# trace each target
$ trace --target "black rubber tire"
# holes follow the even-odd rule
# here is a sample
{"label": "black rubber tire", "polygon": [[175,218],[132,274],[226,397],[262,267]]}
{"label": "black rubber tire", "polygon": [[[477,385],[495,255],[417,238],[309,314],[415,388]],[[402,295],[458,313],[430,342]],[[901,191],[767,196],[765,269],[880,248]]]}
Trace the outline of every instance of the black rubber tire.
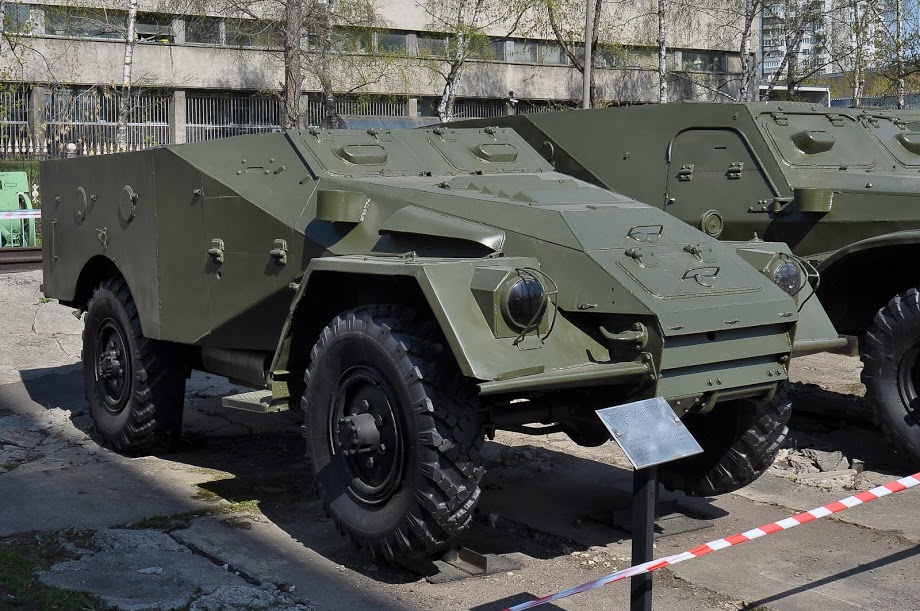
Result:
{"label": "black rubber tire", "polygon": [[770,402],[757,402],[749,400],[739,400],[720,403],[708,414],[685,416],[683,421],[703,449],[705,453],[662,465],[659,470],[661,483],[670,490],[680,490],[691,496],[712,496],[731,492],[746,486],[762,475],[773,462],[788,433],[788,423],[792,409],[787,385],[782,384]]}
{"label": "black rubber tire", "polygon": [[889,440],[894,450],[913,465],[920,464],[920,292],[913,288],[896,296],[876,314],[872,324],[863,335],[860,342],[861,356],[863,367],[861,378],[867,390],[865,398],[877,424]]}
{"label": "black rubber tire", "polygon": [[[483,474],[480,454],[484,437],[483,416],[477,412],[477,397],[471,384],[462,375],[436,324],[418,316],[411,308],[389,305],[376,305],[349,310],[328,323],[312,350],[310,364],[305,374],[306,390],[302,398],[308,454],[320,493],[339,530],[375,557],[390,559],[424,556],[444,547],[468,527],[480,494],[479,483]],[[358,469],[337,447],[331,427],[333,413],[353,372],[367,370],[379,375],[383,389],[393,399],[392,418],[404,441],[384,460],[399,460],[402,466],[390,489],[370,503],[355,490]]]}
{"label": "black rubber tire", "polygon": [[[170,433],[177,434],[181,426],[186,380],[185,372],[168,346],[143,336],[136,306],[125,281],[119,277],[105,281],[96,287],[88,303],[83,334],[83,368],[85,391],[96,430],[101,434],[107,444],[117,451],[134,454],[150,448]],[[113,390],[106,383],[98,365],[99,344],[107,333],[124,347],[125,357],[121,359],[124,372],[117,398],[113,405]]]}

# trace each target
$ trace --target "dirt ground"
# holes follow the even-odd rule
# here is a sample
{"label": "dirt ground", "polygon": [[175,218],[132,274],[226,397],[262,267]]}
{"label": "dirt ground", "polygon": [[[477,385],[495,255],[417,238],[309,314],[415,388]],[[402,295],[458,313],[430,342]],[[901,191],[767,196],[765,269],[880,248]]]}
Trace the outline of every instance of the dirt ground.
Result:
{"label": "dirt ground", "polygon": [[[0,578],[0,609],[39,609],[52,599],[56,608],[183,609],[496,609],[583,583],[630,564],[631,470],[615,444],[583,449],[561,434],[535,437],[501,431],[486,447],[482,498],[472,527],[460,543],[494,558],[518,564],[492,575],[450,583],[431,583],[432,564],[405,566],[374,562],[337,534],[314,491],[298,423],[287,413],[254,414],[221,408],[220,396],[239,391],[217,377],[196,373],[188,384],[183,446],[134,459],[103,448],[88,416],[78,367],[80,323],[63,307],[40,299],[38,273],[0,275],[0,317],[10,323],[0,330],[0,570],[22,579]],[[916,585],[920,536],[913,490],[799,528],[655,573],[654,608],[680,611],[754,609],[920,609],[920,585]],[[794,417],[789,441],[769,473],[738,493],[703,500],[662,492],[664,533],[656,541],[656,556],[671,554],[815,507],[913,472],[890,449],[865,415],[857,358],[821,353],[793,362]],[[629,609],[628,584],[620,582],[543,607],[547,609]]]}

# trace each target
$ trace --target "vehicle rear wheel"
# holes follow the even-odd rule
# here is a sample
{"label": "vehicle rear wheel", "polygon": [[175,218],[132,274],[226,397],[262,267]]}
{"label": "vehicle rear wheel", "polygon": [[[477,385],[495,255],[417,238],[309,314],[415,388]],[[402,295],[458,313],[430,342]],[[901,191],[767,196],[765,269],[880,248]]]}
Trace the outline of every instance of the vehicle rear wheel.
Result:
{"label": "vehicle rear wheel", "polygon": [[713,496],[737,490],[751,483],[764,473],[773,462],[788,433],[787,424],[791,415],[791,403],[786,385],[781,385],[771,402],[759,402],[748,400],[738,400],[719,403],[710,413],[697,415],[691,414],[684,417],[683,421],[703,449],[705,453],[662,465],[659,470],[661,481],[669,490],[680,490],[691,496]]}
{"label": "vehicle rear wheel", "polygon": [[419,317],[413,310],[400,306],[376,305],[349,310],[334,319],[322,332],[311,353],[311,362],[305,374],[306,390],[302,398],[308,453],[319,490],[339,529],[374,556],[389,559],[426,555],[445,546],[467,527],[480,494],[479,482],[483,473],[480,456],[484,427],[473,386],[462,376],[436,324]]}
{"label": "vehicle rear wheel", "polygon": [[877,424],[890,441],[896,451],[913,464],[920,464],[920,292],[915,288],[896,296],[876,314],[873,323],[861,338],[860,346],[863,365],[862,380],[866,387],[866,400]]}
{"label": "vehicle rear wheel", "polygon": [[102,282],[94,291],[88,305],[83,334],[83,370],[86,395],[95,427],[109,445],[118,451],[136,453],[151,447],[167,433],[177,433],[181,423],[186,377],[166,345],[143,336],[137,310],[126,282],[119,277]]}

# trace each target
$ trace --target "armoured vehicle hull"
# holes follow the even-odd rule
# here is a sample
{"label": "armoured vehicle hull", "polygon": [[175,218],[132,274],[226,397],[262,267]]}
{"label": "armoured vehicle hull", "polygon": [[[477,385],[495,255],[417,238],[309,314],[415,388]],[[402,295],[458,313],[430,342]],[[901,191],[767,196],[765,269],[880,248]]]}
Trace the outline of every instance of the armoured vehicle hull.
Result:
{"label": "armoured vehicle hull", "polygon": [[788,403],[775,395],[792,351],[820,350],[838,340],[812,291],[807,270],[781,243],[720,243],[651,207],[557,173],[511,130],[313,130],[251,136],[100,157],[43,162],[44,293],[85,311],[84,374],[91,412],[105,439],[119,450],[138,451],[180,428],[184,375],[199,368],[265,389],[302,406],[311,461],[323,497],[341,528],[375,555],[425,554],[446,544],[467,526],[479,493],[482,434],[501,427],[540,434],[561,430],[581,444],[599,445],[609,438],[593,409],[663,395],[703,443],[707,454],[663,469],[668,485],[697,495],[723,492],[748,483],[768,466],[785,436]]}
{"label": "armoured vehicle hull", "polygon": [[527,115],[460,123],[512,126],[551,161],[557,170],[651,204],[720,239],[749,239],[755,236],[788,244],[795,254],[808,259],[822,274],[818,295],[840,333],[858,335],[868,402],[876,419],[899,452],[914,463],[920,462],[920,412],[916,406],[920,385],[920,305],[917,291],[920,279],[909,263],[920,253],[920,211],[917,194],[920,189],[920,116],[917,112],[827,108],[805,104],[782,102],[724,104],[690,103]]}

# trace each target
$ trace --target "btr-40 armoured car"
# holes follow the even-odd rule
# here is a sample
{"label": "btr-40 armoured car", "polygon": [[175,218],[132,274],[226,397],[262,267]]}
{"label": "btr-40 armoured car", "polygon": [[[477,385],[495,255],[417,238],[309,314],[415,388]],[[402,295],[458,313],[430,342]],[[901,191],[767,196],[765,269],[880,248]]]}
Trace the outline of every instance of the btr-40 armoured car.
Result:
{"label": "btr-40 armoured car", "polygon": [[504,129],[438,129],[403,131],[312,130],[250,136],[105,156],[43,162],[44,293],[85,312],[84,380],[95,426],[115,449],[137,453],[180,427],[185,376],[194,369],[213,372],[303,404],[307,445],[318,486],[337,524],[370,552],[386,558],[429,553],[448,543],[467,526],[480,494],[482,436],[500,428],[540,434],[562,430],[580,444],[601,445],[609,436],[593,410],[653,396],[664,397],[704,446],[705,454],[663,468],[667,484],[694,494],[722,493],[752,481],[770,464],[785,435],[790,405],[775,395],[793,352],[820,350],[839,341],[812,290],[813,273],[783,245],[758,241],[724,244],[649,206],[558,173],[513,131]]}
{"label": "btr-40 armoured car", "polygon": [[827,108],[798,102],[722,104],[689,103],[515,116],[479,122],[512,126],[551,161],[557,170],[647,202],[720,239],[738,240],[756,237],[788,243],[794,253],[809,260],[822,274],[818,295],[840,333],[859,335],[867,402],[896,450],[917,464],[920,460],[920,275],[911,263],[920,253],[920,114],[915,112]]}

